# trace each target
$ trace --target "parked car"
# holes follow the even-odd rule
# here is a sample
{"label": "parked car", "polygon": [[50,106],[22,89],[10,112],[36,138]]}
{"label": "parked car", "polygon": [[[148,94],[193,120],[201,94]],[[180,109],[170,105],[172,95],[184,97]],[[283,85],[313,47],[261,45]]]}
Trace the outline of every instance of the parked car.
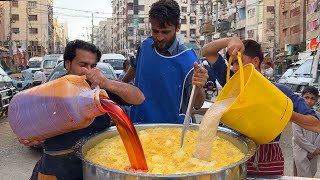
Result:
{"label": "parked car", "polygon": [[101,59],[100,57],[100,62],[107,63],[109,63],[114,69],[118,78],[119,74],[120,75],[123,70],[123,63],[126,58],[121,54],[102,54]]}
{"label": "parked car", "polygon": [[0,67],[0,117],[2,117],[7,112],[9,105],[10,101],[12,98],[17,92],[15,87],[13,87],[12,80],[10,76]]}
{"label": "parked car", "polygon": [[58,59],[62,56],[64,55],[60,54],[51,54],[49,55],[45,55],[43,58],[43,60],[41,64],[41,69],[43,69],[43,73],[44,72],[46,76],[50,75],[51,73],[58,64]]}
{"label": "parked car", "polygon": [[29,59],[28,64],[28,65],[31,70],[33,75],[37,70],[38,72],[41,68],[41,65],[43,58],[44,57],[33,57]]}
{"label": "parked car", "polygon": [[[106,63],[98,63],[97,66],[97,68],[101,70],[105,77],[111,79],[116,80],[117,78],[117,77],[113,68],[110,64]],[[46,82],[48,82],[59,78],[67,74],[67,70],[64,68],[63,63],[64,62],[60,62],[57,66],[49,76]]]}

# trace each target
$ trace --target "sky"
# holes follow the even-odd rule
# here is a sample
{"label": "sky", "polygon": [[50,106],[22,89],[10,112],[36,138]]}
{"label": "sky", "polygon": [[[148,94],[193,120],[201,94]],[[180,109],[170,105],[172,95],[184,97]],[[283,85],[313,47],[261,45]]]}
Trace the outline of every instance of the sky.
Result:
{"label": "sky", "polygon": [[[98,26],[99,21],[103,21],[107,18],[112,16],[112,7],[111,0],[88,0],[90,1],[84,0],[53,0],[53,5],[54,17],[57,17],[59,23],[63,23],[68,22],[68,30],[69,40],[80,39],[85,40],[89,40],[87,34],[88,34],[90,38],[92,23],[92,12],[97,12],[99,13],[94,13],[93,24]],[[77,10],[89,11],[90,12],[75,11]],[[66,10],[68,9],[75,9],[73,10]]]}

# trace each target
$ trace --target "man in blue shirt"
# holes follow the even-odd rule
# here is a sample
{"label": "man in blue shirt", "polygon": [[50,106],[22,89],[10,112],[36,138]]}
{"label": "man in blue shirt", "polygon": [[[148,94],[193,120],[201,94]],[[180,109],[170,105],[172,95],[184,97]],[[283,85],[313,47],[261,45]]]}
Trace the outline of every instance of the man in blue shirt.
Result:
{"label": "man in blue shirt", "polygon": [[[231,56],[236,57],[236,53],[241,50],[242,56],[243,66],[250,63],[254,65],[255,69],[261,72],[260,66],[263,59],[263,55],[260,44],[253,40],[246,40],[242,41],[234,36],[230,38],[225,38],[214,41],[209,43],[202,48],[203,57],[204,55],[210,64],[220,84],[223,86],[226,84],[226,78],[227,66],[223,58],[218,52],[223,48],[227,48],[228,52]],[[284,160],[282,152],[280,147],[278,143],[280,136],[273,141],[267,144],[260,145],[257,152],[248,162],[248,166],[247,175],[258,175],[262,176],[275,175],[283,175],[284,169]],[[294,109],[291,119],[293,121],[300,119],[308,120],[313,122],[318,121],[315,112],[307,107],[303,99],[299,96],[295,94],[287,87],[278,83],[274,83],[279,89],[291,99],[293,103]],[[239,65],[237,59],[233,57],[233,71],[236,72],[239,70]]]}
{"label": "man in blue shirt", "polygon": [[186,111],[191,90],[194,84],[197,88],[195,98],[194,108],[201,108],[205,98],[203,87],[207,81],[208,75],[207,70],[202,67],[198,67],[199,61],[194,51],[188,48],[183,44],[178,41],[175,34],[180,30],[180,8],[177,2],[173,0],[160,0],[151,6],[149,13],[149,18],[151,23],[152,37],[145,39],[139,48],[135,61],[131,61],[131,66],[123,80],[125,82],[129,82],[135,77],[135,84],[144,94],[146,98],[145,102],[140,105],[132,107],[130,115],[133,122],[140,123],[183,123],[184,115]]}

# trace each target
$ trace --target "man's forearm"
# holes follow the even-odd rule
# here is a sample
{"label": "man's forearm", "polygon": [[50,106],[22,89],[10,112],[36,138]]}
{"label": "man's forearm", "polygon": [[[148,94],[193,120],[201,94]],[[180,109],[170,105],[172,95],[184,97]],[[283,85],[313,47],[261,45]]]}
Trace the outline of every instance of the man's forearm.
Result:
{"label": "man's forearm", "polygon": [[195,109],[200,109],[202,106],[204,102],[205,98],[205,93],[203,88],[199,89],[197,89],[196,92],[196,94],[194,106]]}
{"label": "man's forearm", "polygon": [[211,42],[207,44],[201,49],[202,53],[203,56],[206,57],[207,61],[211,64],[214,64],[216,61],[217,60],[219,51],[223,50],[222,49],[227,47],[229,43],[229,38],[223,38]]}
{"label": "man's forearm", "polygon": [[128,103],[135,105],[141,104],[144,100],[145,98],[142,92],[137,87],[130,84],[116,81],[110,80],[108,80],[104,82],[102,88],[114,93],[115,94],[121,97],[122,99]]}
{"label": "man's forearm", "polygon": [[303,115],[295,112],[294,111],[290,120],[296,124],[297,124],[305,129],[318,133],[320,133],[320,121],[315,117],[311,115]]}
{"label": "man's forearm", "polygon": [[122,81],[126,83],[128,83],[134,79],[135,77],[135,68],[133,68],[130,66],[126,74],[123,78]]}

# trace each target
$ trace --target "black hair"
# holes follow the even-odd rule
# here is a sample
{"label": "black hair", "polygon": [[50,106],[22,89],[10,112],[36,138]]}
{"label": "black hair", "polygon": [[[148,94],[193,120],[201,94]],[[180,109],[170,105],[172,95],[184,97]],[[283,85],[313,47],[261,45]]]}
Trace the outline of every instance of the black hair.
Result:
{"label": "black hair", "polygon": [[313,86],[307,86],[303,89],[302,94],[302,96],[307,93],[317,96],[319,95],[319,93],[318,89]]}
{"label": "black hair", "polygon": [[149,12],[149,19],[151,19],[155,20],[159,23],[161,28],[165,27],[165,24],[171,25],[178,26],[180,22],[180,8],[178,3],[174,0],[160,0],[154,3],[153,3]]}
{"label": "black hair", "polygon": [[[264,58],[263,59],[263,54],[261,49],[261,45],[257,42],[253,40],[249,39],[248,40],[244,40],[242,41],[244,45],[245,49],[243,53],[243,54],[252,58],[257,57],[258,57],[259,61],[259,66],[260,66]],[[226,59],[229,60],[230,56],[228,52],[226,54]]]}
{"label": "black hair", "polygon": [[29,69],[29,65],[26,65],[26,69]]}
{"label": "black hair", "polygon": [[124,70],[126,66],[131,64],[130,63],[130,62],[127,58],[126,60],[124,60],[123,64],[123,68]]}
{"label": "black hair", "polygon": [[97,58],[97,63],[100,60],[101,56],[101,51],[94,45],[90,43],[86,42],[82,40],[77,40],[71,41],[68,43],[65,49],[64,56],[63,54],[64,61],[69,60],[67,61],[72,61],[76,56],[76,49],[80,49],[88,51],[93,53],[96,54]]}

